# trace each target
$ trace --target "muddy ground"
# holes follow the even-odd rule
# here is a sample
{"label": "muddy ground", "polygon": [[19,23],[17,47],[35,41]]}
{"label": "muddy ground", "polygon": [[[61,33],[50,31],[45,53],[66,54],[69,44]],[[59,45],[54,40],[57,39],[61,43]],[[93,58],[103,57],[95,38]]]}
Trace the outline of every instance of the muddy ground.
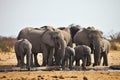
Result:
{"label": "muddy ground", "polygon": [[[92,66],[88,67],[89,68],[92,70],[84,71],[81,70],[77,71],[54,71],[56,70],[48,71],[44,71],[38,70],[40,71],[18,71],[8,72],[6,69],[6,72],[0,72],[0,80],[120,80],[120,70],[115,70],[109,69],[109,67],[110,66],[116,65],[120,66],[120,51],[110,51],[109,55],[108,56],[109,61],[109,66],[107,66],[107,69],[106,69],[102,66],[98,66],[93,68]],[[0,53],[0,67],[9,67],[14,66],[12,67],[16,66],[17,61],[16,60],[15,53]],[[39,63],[41,63],[41,55],[38,56],[39,59]],[[93,64],[93,59],[92,62]]]}

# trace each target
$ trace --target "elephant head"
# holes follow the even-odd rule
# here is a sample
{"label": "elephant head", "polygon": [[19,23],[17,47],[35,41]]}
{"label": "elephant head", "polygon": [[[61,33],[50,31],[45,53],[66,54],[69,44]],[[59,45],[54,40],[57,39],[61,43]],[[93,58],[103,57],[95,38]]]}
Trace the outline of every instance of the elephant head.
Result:
{"label": "elephant head", "polygon": [[101,48],[100,47],[101,43],[102,35],[100,31],[95,29],[84,29],[82,30],[77,32],[74,37],[74,41],[76,44],[77,45],[84,45],[91,46],[92,44],[94,51],[94,62],[93,66],[99,65],[98,64],[98,63],[100,59]]}
{"label": "elephant head", "polygon": [[[43,36],[41,37],[41,41],[48,46],[47,47],[50,47],[50,51],[51,49],[55,49],[55,54],[57,53],[57,56],[59,54],[59,57],[54,60],[57,60],[57,62],[58,64],[57,65],[61,65],[62,64],[62,60],[65,53],[65,46],[66,46],[64,38],[61,32],[57,30],[57,31],[47,31],[43,34]],[[51,56],[51,58],[50,59],[51,59],[51,61],[50,60],[48,60],[48,64],[50,62],[51,63],[52,62],[52,59],[54,55],[54,53],[53,54],[51,53],[51,55],[49,54],[49,58]],[[52,56],[51,55],[52,55]]]}
{"label": "elephant head", "polygon": [[46,31],[43,35],[41,39],[42,39],[42,43],[43,42],[51,47],[58,48],[60,48],[60,50],[63,44],[62,40],[63,42],[63,37],[59,31]]}
{"label": "elephant head", "polygon": [[62,45],[61,43],[62,41],[62,37],[59,32],[52,32],[51,34],[50,32],[51,38],[51,40],[52,38],[55,43],[55,47],[59,49],[61,49]]}

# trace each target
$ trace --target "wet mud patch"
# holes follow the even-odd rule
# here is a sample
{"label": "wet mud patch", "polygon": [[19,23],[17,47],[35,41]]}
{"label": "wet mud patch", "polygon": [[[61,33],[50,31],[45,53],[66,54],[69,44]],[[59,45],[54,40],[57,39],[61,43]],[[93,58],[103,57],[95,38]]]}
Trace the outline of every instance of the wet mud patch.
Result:
{"label": "wet mud patch", "polygon": [[110,69],[116,70],[120,70],[120,65],[114,65],[110,66]]}

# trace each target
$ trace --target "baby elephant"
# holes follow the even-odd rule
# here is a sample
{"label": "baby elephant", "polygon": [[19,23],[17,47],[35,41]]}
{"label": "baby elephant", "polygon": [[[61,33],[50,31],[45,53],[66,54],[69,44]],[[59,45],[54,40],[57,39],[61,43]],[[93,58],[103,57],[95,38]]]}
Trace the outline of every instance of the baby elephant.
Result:
{"label": "baby elephant", "polygon": [[26,39],[20,39],[22,40],[18,40],[15,44],[15,46],[14,46],[17,60],[18,64],[17,62],[17,66],[22,67],[25,65],[24,62],[24,57],[26,54],[26,59],[27,65],[26,66],[29,71],[30,69],[31,61],[31,57],[32,51],[31,53],[32,47],[32,46],[30,42]]}
{"label": "baby elephant", "polygon": [[91,63],[91,51],[90,47],[89,47],[85,45],[79,45],[75,47],[75,56],[76,66],[80,66],[80,59],[82,59],[82,68],[85,69],[86,69],[86,64],[88,64],[88,67]]}
{"label": "baby elephant", "polygon": [[63,66],[66,66],[69,67],[71,70],[73,65],[72,63],[74,59],[75,55],[75,51],[74,48],[72,48],[68,46],[67,46],[65,50],[65,55],[62,62]]}

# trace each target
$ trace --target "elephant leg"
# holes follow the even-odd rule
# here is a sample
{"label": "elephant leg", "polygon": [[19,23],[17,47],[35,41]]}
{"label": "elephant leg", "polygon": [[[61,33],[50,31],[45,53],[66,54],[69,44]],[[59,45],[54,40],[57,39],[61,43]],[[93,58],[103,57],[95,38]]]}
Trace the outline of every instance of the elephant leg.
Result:
{"label": "elephant leg", "polygon": [[73,56],[70,56],[69,61],[69,68],[72,69],[74,58],[73,60]]}
{"label": "elephant leg", "polygon": [[47,57],[48,55],[47,54],[43,54],[43,61],[42,66],[46,66],[47,64]]}
{"label": "elephant leg", "polygon": [[76,62],[76,66],[80,66],[80,59],[77,59]]}
{"label": "elephant leg", "polygon": [[57,49],[57,51],[55,53],[55,61],[57,66],[62,66],[62,63],[65,55],[60,53],[62,53],[62,50],[61,49]]}
{"label": "elephant leg", "polygon": [[87,56],[87,61],[86,66],[89,66],[89,62],[88,64],[89,60]]}
{"label": "elephant leg", "polygon": [[88,57],[87,55],[86,62],[86,66],[89,66],[91,63],[91,57]]}
{"label": "elephant leg", "polygon": [[66,62],[65,57],[62,61],[62,66],[65,66],[65,60]]}
{"label": "elephant leg", "polygon": [[30,71],[31,61],[31,53],[27,52],[26,58],[27,64],[27,66],[26,66],[29,71]]}
{"label": "elephant leg", "polygon": [[16,53],[17,63],[17,67],[20,67],[21,59],[22,58],[18,55],[17,54],[19,53]]}
{"label": "elephant leg", "polygon": [[100,60],[98,64],[99,66],[101,63],[101,61],[103,54],[100,55]]}
{"label": "elephant leg", "polygon": [[87,57],[86,66],[90,66],[91,64],[91,54],[88,54]]}
{"label": "elephant leg", "polygon": [[[45,44],[41,44],[41,46],[43,53],[43,61],[42,66],[46,66],[48,63],[48,48]],[[52,58],[53,60],[53,57]]]}
{"label": "elephant leg", "polygon": [[38,62],[37,55],[39,53],[34,53],[34,65],[35,67],[39,67],[40,66]]}
{"label": "elephant leg", "polygon": [[70,61],[67,57],[66,61],[66,65],[65,63],[66,67],[70,67],[69,66]]}
{"label": "elephant leg", "polygon": [[87,57],[83,57],[82,60],[82,69],[85,70],[86,68]]}
{"label": "elephant leg", "polygon": [[22,55],[21,53],[20,65],[20,67],[24,67],[25,63],[24,62],[24,55],[25,57],[24,52]]}
{"label": "elephant leg", "polygon": [[54,48],[50,49],[50,52],[48,58],[48,64],[50,67],[53,63],[54,50]]}
{"label": "elephant leg", "polygon": [[103,57],[103,66],[108,66],[108,58],[106,52]]}
{"label": "elephant leg", "polygon": [[31,55],[31,59],[30,62],[31,60],[30,66],[33,67],[34,66],[33,61],[33,52]]}

